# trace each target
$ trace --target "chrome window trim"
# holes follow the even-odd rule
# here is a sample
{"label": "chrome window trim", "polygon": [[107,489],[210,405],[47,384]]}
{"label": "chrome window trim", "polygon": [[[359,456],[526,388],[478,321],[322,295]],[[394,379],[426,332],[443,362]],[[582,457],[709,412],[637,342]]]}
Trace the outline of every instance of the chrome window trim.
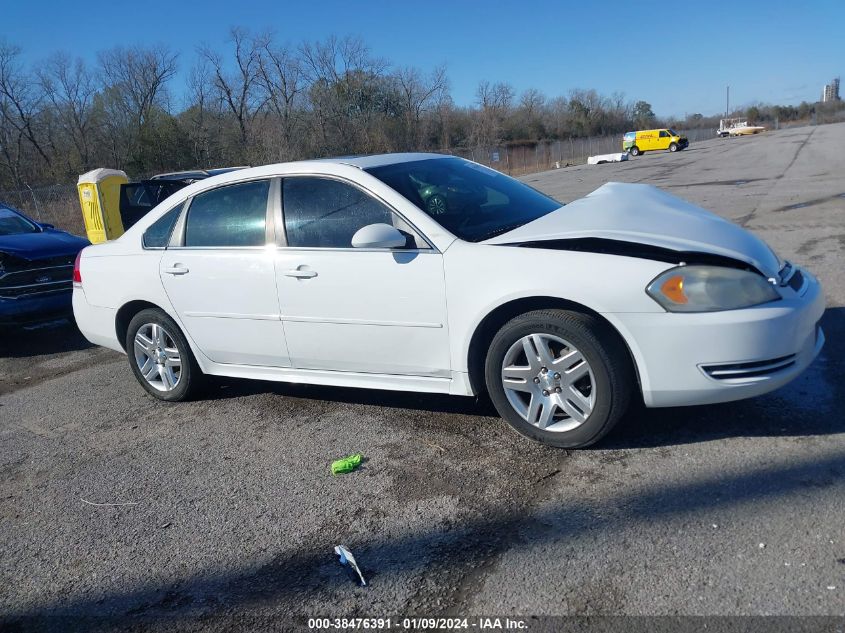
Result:
{"label": "chrome window trim", "polygon": [[[273,233],[274,229],[269,220],[273,217],[272,193],[274,181],[280,180],[278,176],[260,176],[226,183],[200,191],[186,199],[182,212],[171,234],[171,240],[166,249],[183,250],[264,250],[273,243]],[[265,244],[253,246],[184,246],[188,215],[195,197],[227,187],[240,185],[246,183],[257,181],[268,181],[268,195],[265,216]]]}
{"label": "chrome window trim", "polygon": [[171,233],[170,241],[168,242],[167,249],[176,248],[180,248],[184,242],[185,223],[186,223],[187,214],[193,200],[193,196],[186,199],[183,203],[182,211]]}
{"label": "chrome window trim", "polygon": [[286,237],[283,224],[280,222],[281,214],[282,181],[281,177],[273,177],[271,182],[268,200],[266,222],[266,246],[278,244],[281,239],[286,245]]}
{"label": "chrome window trim", "polygon": [[[437,250],[432,248],[422,249],[379,248],[366,248],[344,247],[293,247],[285,246],[284,251],[303,252],[313,251],[320,252],[348,252],[352,250],[359,252],[378,252],[399,254],[400,253],[433,254],[437,255],[442,254]],[[282,247],[277,246],[280,250]]]}
{"label": "chrome window trim", "polygon": [[173,249],[168,248],[168,250],[201,251],[210,250],[219,250],[242,251],[246,250],[265,251],[269,245],[254,246],[194,246],[190,247],[184,246],[180,246]]}
{"label": "chrome window trim", "polygon": [[[316,173],[300,173],[283,175],[279,176],[280,183],[279,190],[279,203],[280,209],[277,217],[281,231],[276,231],[277,238],[276,243],[277,248],[283,248],[289,250],[332,251],[387,252],[417,252],[421,253],[430,252],[441,254],[440,252],[421,230],[394,207],[377,194],[368,189],[359,183],[345,177],[328,174],[324,174]],[[380,203],[406,223],[412,230],[424,243],[428,244],[428,248],[404,249],[367,249],[350,247],[288,247],[286,226],[284,220],[283,185],[285,179],[307,177],[334,180],[346,184],[351,185]],[[282,239],[278,239],[281,233]]]}

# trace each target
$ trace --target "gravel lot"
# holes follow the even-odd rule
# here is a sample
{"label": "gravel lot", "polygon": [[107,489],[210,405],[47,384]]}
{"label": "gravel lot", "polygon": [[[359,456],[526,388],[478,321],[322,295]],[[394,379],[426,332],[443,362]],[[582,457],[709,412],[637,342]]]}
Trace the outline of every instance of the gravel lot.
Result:
{"label": "gravel lot", "polygon": [[[677,154],[653,153],[619,164],[574,167],[524,177],[531,184],[567,202],[610,180],[653,183],[733,220],[765,238],[781,255],[810,268],[824,283],[829,308],[822,323],[829,341],[822,355],[802,377],[774,394],[744,402],[705,407],[633,411],[600,446],[586,451],[550,450],[510,432],[486,403],[471,399],[228,380],[216,382],[204,401],[171,405],[152,400],[134,380],[122,355],[92,347],[68,324],[0,334],[0,628],[88,628],[100,616],[104,628],[258,630],[303,627],[308,616],[607,614],[742,614],[845,615],[845,277],[845,124],[790,129],[741,139],[712,139]],[[338,542],[350,547],[372,582],[364,589],[353,584],[332,554]],[[361,470],[341,478],[329,475],[329,462],[357,450],[368,458]]]}

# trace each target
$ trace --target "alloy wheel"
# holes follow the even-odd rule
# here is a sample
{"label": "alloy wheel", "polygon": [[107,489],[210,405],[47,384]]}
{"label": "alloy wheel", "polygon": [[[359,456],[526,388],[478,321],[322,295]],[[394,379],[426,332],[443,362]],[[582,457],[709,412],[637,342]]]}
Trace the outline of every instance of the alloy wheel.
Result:
{"label": "alloy wheel", "polygon": [[446,211],[446,202],[444,198],[439,195],[435,195],[429,199],[428,206],[429,212],[433,215],[443,215]]}
{"label": "alloy wheel", "polygon": [[523,419],[542,430],[553,432],[563,432],[573,430],[585,422],[594,408],[596,399],[594,375],[588,361],[576,347],[562,338],[548,334],[530,334],[519,339],[509,348],[502,363],[501,378],[506,397],[513,408]]}
{"label": "alloy wheel", "polygon": [[180,352],[171,334],[161,325],[157,323],[146,323],[137,330],[134,339],[134,356],[138,369],[148,384],[158,391],[172,391],[179,383],[181,376],[182,364]]}

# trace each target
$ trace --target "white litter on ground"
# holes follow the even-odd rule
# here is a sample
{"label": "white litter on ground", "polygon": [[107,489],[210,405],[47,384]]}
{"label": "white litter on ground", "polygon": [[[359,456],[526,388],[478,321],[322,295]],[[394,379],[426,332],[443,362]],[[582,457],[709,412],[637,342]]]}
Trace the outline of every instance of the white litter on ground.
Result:
{"label": "white litter on ground", "polygon": [[620,153],[616,153],[592,156],[588,157],[587,162],[588,165],[592,165],[613,162],[619,162],[628,160],[628,155],[625,151]]}

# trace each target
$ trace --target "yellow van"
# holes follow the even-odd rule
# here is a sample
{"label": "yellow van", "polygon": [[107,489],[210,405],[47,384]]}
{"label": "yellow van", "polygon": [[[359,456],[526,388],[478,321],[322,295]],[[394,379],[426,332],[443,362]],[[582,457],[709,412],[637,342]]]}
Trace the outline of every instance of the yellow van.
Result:
{"label": "yellow van", "polygon": [[688,139],[680,135],[672,129],[652,129],[625,133],[623,137],[623,150],[633,156],[637,156],[645,151],[666,150],[673,152],[684,149],[689,145]]}

